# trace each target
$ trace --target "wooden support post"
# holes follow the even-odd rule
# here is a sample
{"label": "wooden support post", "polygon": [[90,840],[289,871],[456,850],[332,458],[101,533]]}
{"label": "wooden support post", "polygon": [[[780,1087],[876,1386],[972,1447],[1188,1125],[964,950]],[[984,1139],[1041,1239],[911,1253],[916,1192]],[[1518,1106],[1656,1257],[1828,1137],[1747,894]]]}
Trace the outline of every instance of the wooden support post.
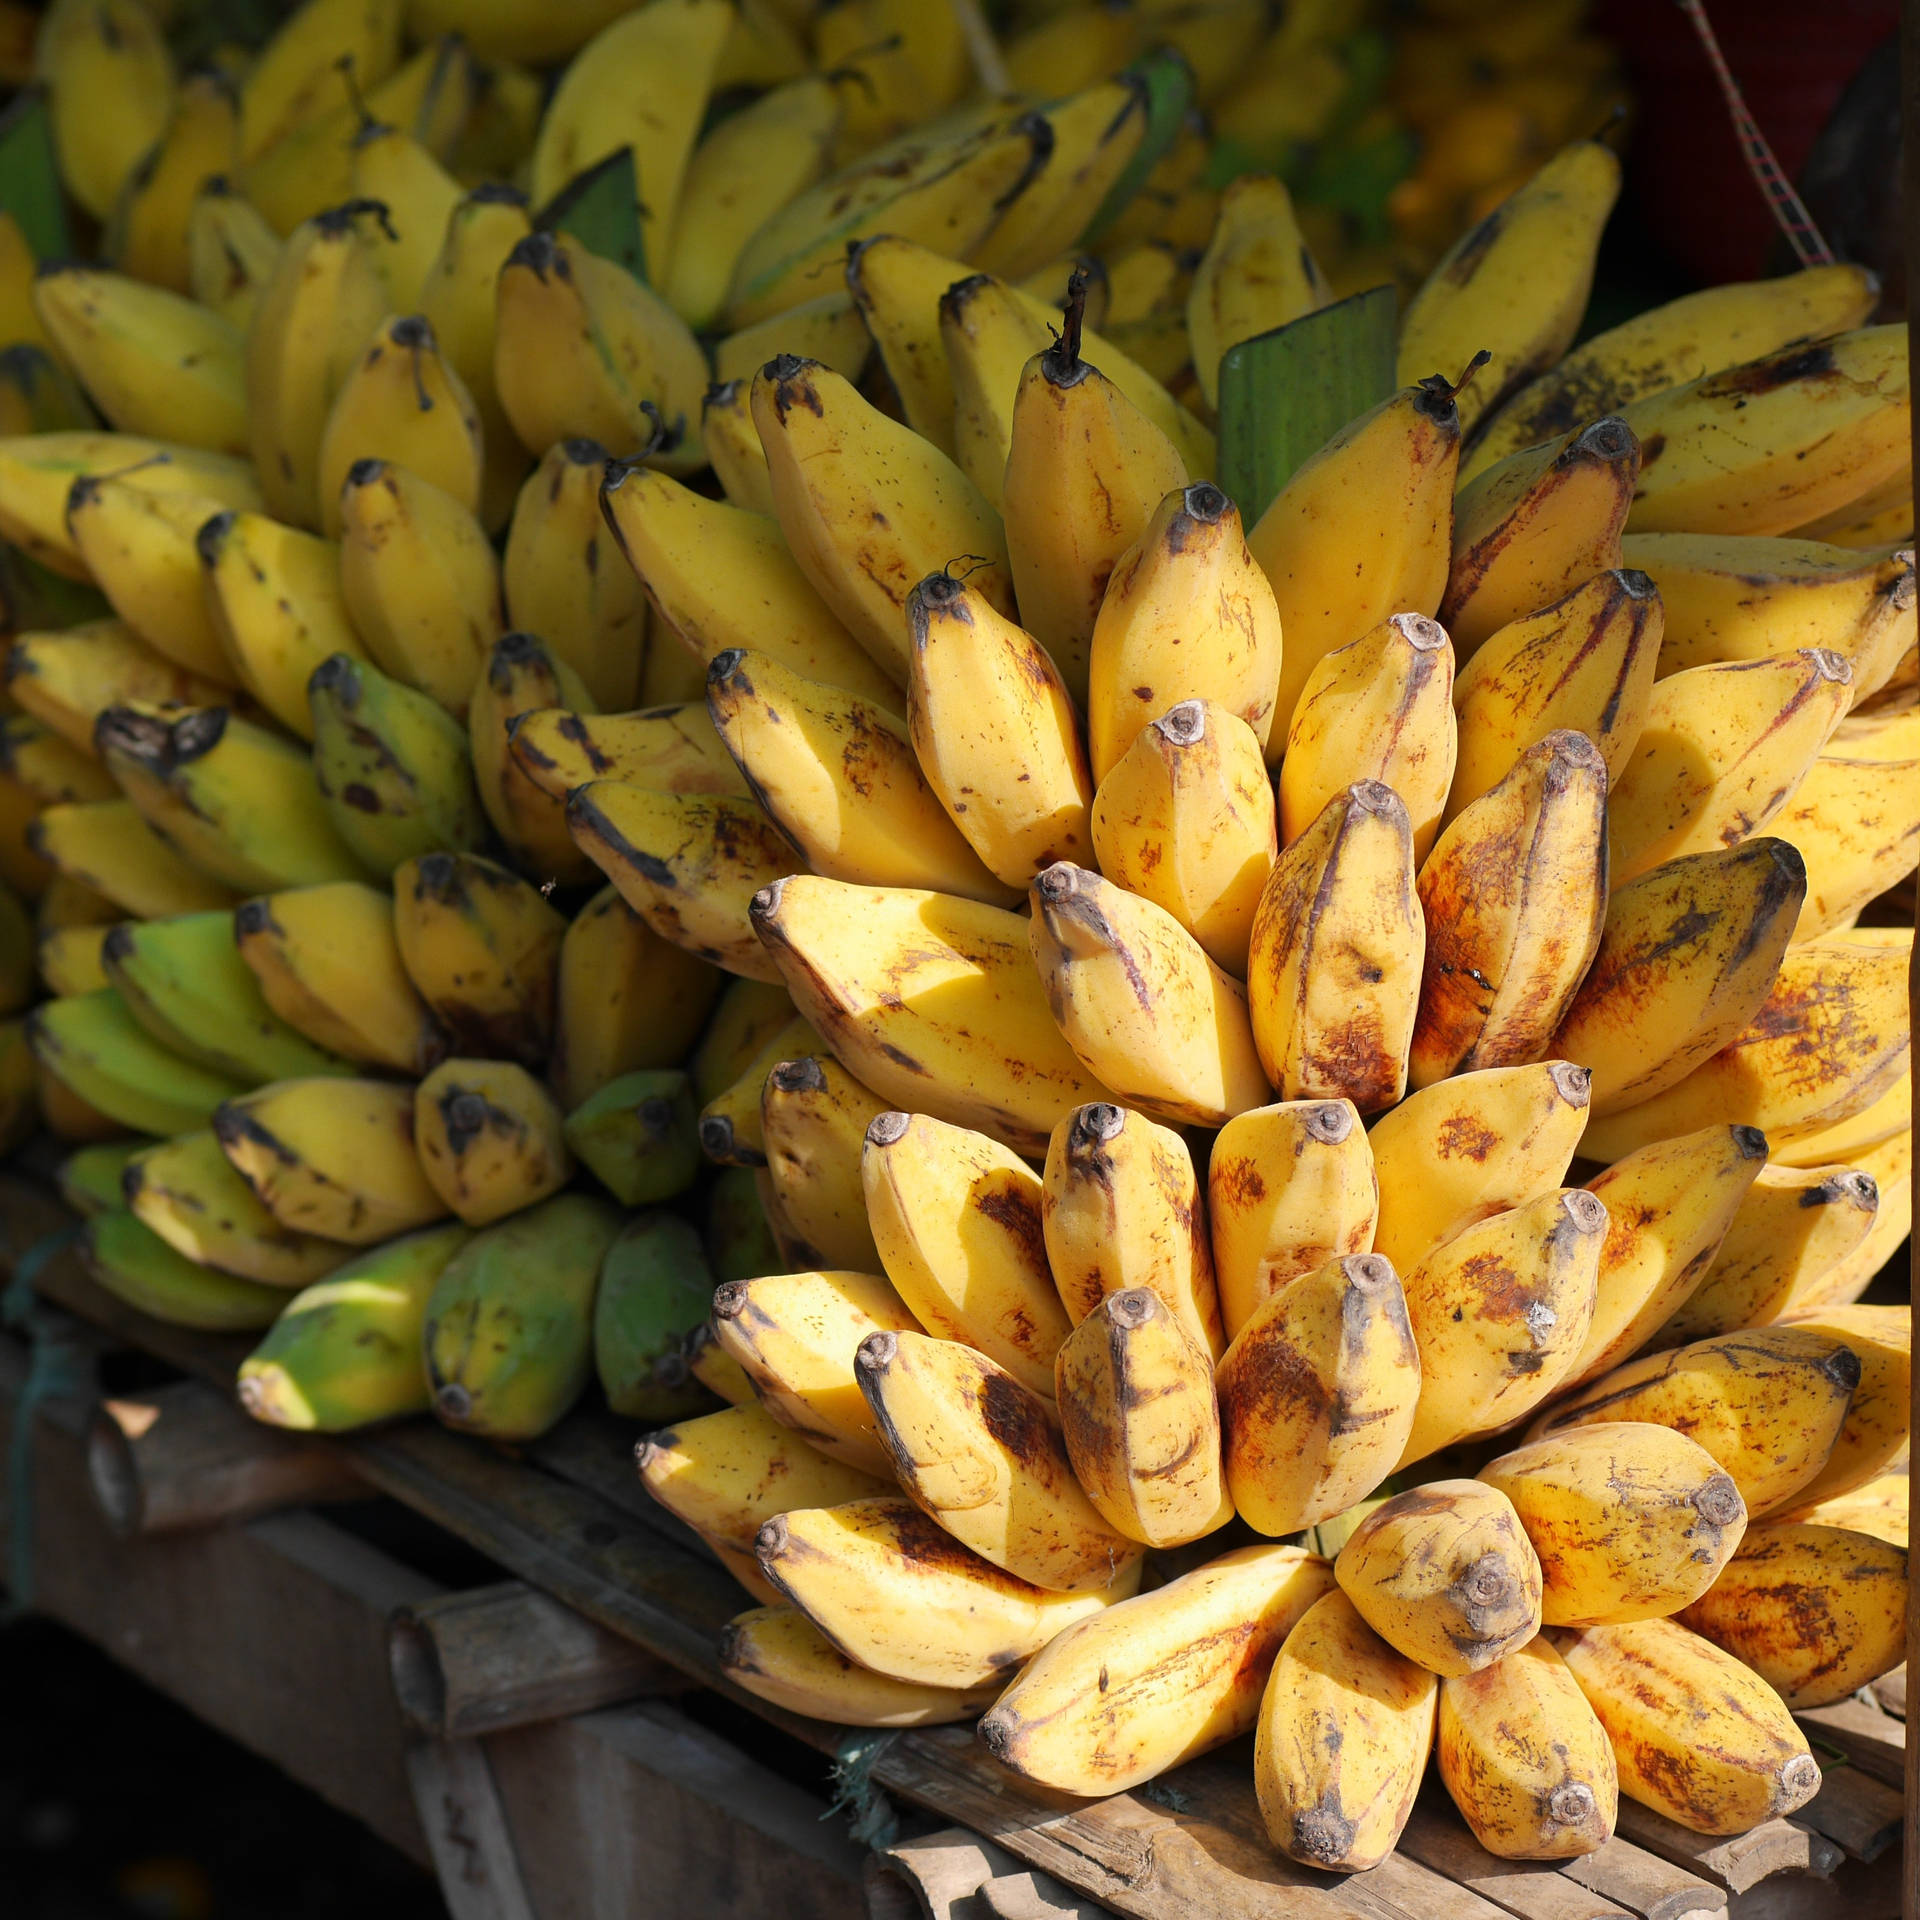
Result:
{"label": "wooden support post", "polygon": [[[1914,338],[1914,323],[1920,320],[1920,0],[1901,0],[1902,215],[1907,291],[1910,380],[1920,361]],[[1908,1713],[1905,1732],[1904,1845],[1900,1874],[1902,1920],[1920,1920],[1920,1715]],[[1919,1570],[1910,1543],[1907,1633],[1907,1668],[1920,1667],[1920,1580],[1912,1577]],[[1920,1020],[1920,974],[1910,970],[1910,1014]],[[1910,1418],[1920,1427],[1920,1372],[1916,1372],[1911,1383]],[[1920,1455],[1909,1450],[1909,1494],[1920,1488]],[[1920,1277],[1920,1258],[1910,1246],[1910,1281]],[[1916,1199],[1920,1199],[1920,1165],[1910,1174]],[[1920,455],[1920,422],[1915,422],[1913,448]],[[1920,928],[1920,895],[1916,896],[1916,926]]]}
{"label": "wooden support post", "polygon": [[513,1840],[485,1752],[477,1740],[462,1740],[449,1743],[427,1742],[408,1750],[407,1769],[416,1805],[451,1920],[538,1920],[522,1877]]}
{"label": "wooden support post", "polygon": [[231,1400],[200,1382],[183,1381],[144,1394],[102,1402],[87,1435],[87,1475],[100,1512],[120,1539],[203,1527],[291,1507],[372,1495],[344,1455],[323,1441],[293,1436],[251,1421]]}
{"label": "wooden support post", "polygon": [[593,1710],[639,1696],[678,1693],[692,1683],[673,1668],[633,1642],[615,1636],[559,1602],[516,1580],[442,1596],[396,1612],[390,1625],[389,1658],[395,1694],[407,1720],[434,1741],[458,1740]]}

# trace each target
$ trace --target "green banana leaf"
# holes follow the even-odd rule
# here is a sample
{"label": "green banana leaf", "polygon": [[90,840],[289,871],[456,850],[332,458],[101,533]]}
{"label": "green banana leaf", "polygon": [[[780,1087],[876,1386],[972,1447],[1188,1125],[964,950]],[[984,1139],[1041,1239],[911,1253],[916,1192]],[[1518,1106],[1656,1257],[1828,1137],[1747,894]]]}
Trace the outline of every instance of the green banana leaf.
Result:
{"label": "green banana leaf", "polygon": [[643,283],[648,280],[640,219],[642,207],[632,149],[623,147],[569,181],[535,217],[534,227],[550,233],[565,231],[588,250],[619,265]]}
{"label": "green banana leaf", "polygon": [[53,155],[49,115],[44,92],[34,87],[19,92],[0,117],[0,207],[13,214],[37,262],[68,258],[72,247],[65,203],[61,193]]}
{"label": "green banana leaf", "polygon": [[1144,86],[1147,99],[1147,128],[1140,145],[1080,237],[1081,248],[1093,248],[1103,233],[1125,210],[1178,135],[1193,101],[1194,85],[1191,69],[1183,56],[1170,47],[1151,51],[1125,71]]}

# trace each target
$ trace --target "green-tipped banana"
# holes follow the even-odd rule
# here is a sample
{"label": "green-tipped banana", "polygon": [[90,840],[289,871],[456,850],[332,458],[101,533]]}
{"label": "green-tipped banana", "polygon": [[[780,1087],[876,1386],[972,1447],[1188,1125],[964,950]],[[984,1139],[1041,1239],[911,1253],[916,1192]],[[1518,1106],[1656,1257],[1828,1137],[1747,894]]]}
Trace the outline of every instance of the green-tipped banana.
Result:
{"label": "green-tipped banana", "polygon": [[245,1091],[236,1081],[213,1073],[160,1045],[135,1018],[119,992],[111,988],[44,1003],[29,1017],[28,1034],[36,1061],[82,1100],[108,1118],[135,1131],[166,1137],[206,1126],[217,1106]]}
{"label": "green-tipped banana", "polygon": [[567,1414],[585,1386],[592,1368],[594,1296],[603,1259],[624,1224],[619,1211],[603,1201],[561,1194],[478,1234],[446,1267],[433,1291],[422,1332],[433,1411],[449,1426],[497,1439],[533,1439]]}
{"label": "green-tipped banana", "polygon": [[368,871],[387,877],[406,860],[441,849],[476,851],[488,841],[488,825],[475,787],[469,734],[437,701],[344,654],[333,654],[312,672],[308,690],[314,733],[314,771],[338,835]]}
{"label": "green-tipped banana", "polygon": [[676,1420],[709,1407],[710,1396],[688,1370],[683,1344],[686,1336],[709,1317],[714,1283],[694,1227],[671,1213],[651,1212],[633,1219],[609,1248],[602,1267],[594,1311],[593,1344],[596,1369],[613,1412],[653,1423]]}
{"label": "green-tipped banana", "polygon": [[421,1354],[422,1331],[431,1294],[446,1265],[473,1237],[469,1228],[448,1222],[377,1246],[293,1297],[264,1340],[239,1369],[238,1394],[247,1412],[264,1423],[295,1430],[338,1432],[429,1409],[431,1398]]}
{"label": "green-tipped banana", "polygon": [[286,1228],[266,1208],[230,1163],[212,1129],[202,1129],[150,1148],[128,1162],[123,1174],[123,1201],[135,1216],[179,1253],[199,1264],[265,1286],[297,1291],[334,1271],[347,1256],[341,1245]]}
{"label": "green-tipped banana", "polygon": [[119,991],[133,1017],[162,1045],[212,1071],[249,1086],[281,1080],[353,1072],[353,1066],[316,1046],[274,1013],[235,944],[232,914],[211,912],[143,922],[123,922],[109,929],[102,943],[102,962],[111,985]]}
{"label": "green-tipped banana", "polygon": [[654,1206],[684,1191],[694,1181],[701,1164],[698,1118],[687,1074],[676,1069],[635,1071],[609,1083],[566,1118],[564,1133],[568,1147],[625,1206]]}
{"label": "green-tipped banana", "polygon": [[108,1141],[81,1147],[63,1159],[56,1173],[57,1190],[63,1203],[75,1213],[88,1218],[120,1208],[124,1203],[123,1174],[131,1159],[150,1149],[154,1142],[144,1139]]}
{"label": "green-tipped banana", "polygon": [[82,1245],[83,1257],[97,1283],[122,1302],[154,1318],[173,1324],[205,1331],[253,1331],[272,1325],[288,1302],[287,1292],[236,1278],[199,1265],[179,1253],[124,1208],[99,1213],[86,1224]]}

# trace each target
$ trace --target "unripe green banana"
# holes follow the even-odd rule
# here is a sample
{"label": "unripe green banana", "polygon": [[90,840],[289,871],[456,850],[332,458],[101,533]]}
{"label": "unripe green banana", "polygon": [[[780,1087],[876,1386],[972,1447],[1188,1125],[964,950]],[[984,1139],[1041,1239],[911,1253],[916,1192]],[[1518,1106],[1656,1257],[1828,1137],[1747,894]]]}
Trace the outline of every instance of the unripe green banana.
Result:
{"label": "unripe green banana", "polygon": [[[714,1286],[694,1227],[665,1211],[631,1217],[605,1254],[594,1304],[593,1345],[595,1368],[612,1412],[648,1422],[676,1420],[705,1410],[712,1403],[706,1389],[688,1372],[683,1350],[685,1336],[708,1318]],[[751,1539],[732,1543],[750,1547]]]}

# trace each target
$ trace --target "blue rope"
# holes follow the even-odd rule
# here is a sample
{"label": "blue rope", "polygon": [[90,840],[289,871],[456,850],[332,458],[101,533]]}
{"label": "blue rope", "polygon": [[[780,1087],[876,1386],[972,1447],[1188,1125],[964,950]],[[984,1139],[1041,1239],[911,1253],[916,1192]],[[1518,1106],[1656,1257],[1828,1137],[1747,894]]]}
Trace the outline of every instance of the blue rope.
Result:
{"label": "blue rope", "polygon": [[87,1395],[95,1387],[92,1354],[38,1308],[34,1286],[48,1263],[80,1236],[81,1226],[73,1223],[41,1237],[19,1258],[0,1302],[0,1323],[26,1333],[31,1342],[30,1369],[14,1414],[7,1469],[8,1601],[0,1611],[0,1625],[31,1611],[35,1587],[34,1548],[34,1440],[40,1406],[51,1400]]}
{"label": "blue rope", "polygon": [[828,1819],[843,1811],[849,1815],[849,1834],[855,1842],[879,1851],[895,1845],[899,1835],[899,1819],[886,1793],[871,1780],[872,1769],[898,1737],[898,1733],[861,1731],[848,1734],[835,1749],[832,1772],[836,1796],[821,1819]]}

